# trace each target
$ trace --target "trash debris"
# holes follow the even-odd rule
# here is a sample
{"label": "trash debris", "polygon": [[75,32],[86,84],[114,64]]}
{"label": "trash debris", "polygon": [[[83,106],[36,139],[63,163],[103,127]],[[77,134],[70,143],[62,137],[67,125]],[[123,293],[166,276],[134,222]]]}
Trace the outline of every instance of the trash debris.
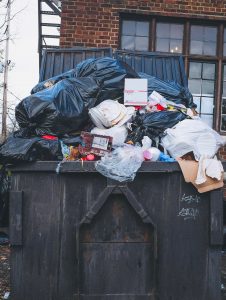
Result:
{"label": "trash debris", "polygon": [[125,79],[124,98],[124,105],[134,106],[138,105],[139,106],[143,106],[147,105],[148,97],[147,85],[148,85],[147,79]]}
{"label": "trash debris", "polygon": [[106,177],[116,180],[120,182],[129,181],[133,181],[136,175],[137,170],[139,169],[141,165],[144,160],[142,147],[129,145],[124,144],[126,145],[117,148],[111,152],[106,154],[95,164],[96,170]]}
{"label": "trash debris", "polygon": [[124,85],[125,78],[139,78],[138,74],[127,64],[125,62],[108,57],[101,58],[93,59],[91,58],[86,60],[77,65],[76,70],[76,77],[91,77],[98,81],[100,86],[100,90],[97,96],[97,100],[96,104],[98,104],[105,100],[110,99],[120,101],[118,102],[123,103],[123,99]]}
{"label": "trash debris", "polygon": [[185,107],[190,108],[195,108],[197,107],[195,103],[193,101],[193,97],[188,88],[184,87],[175,82],[169,81],[164,81],[160,79],[150,75],[143,73],[138,73],[139,77],[148,79],[148,92],[149,96],[154,90],[160,94],[165,98],[170,101],[172,101],[177,104],[183,104]]}
{"label": "trash debris", "polygon": [[152,140],[147,136],[144,136],[142,140],[142,149],[145,150],[149,150],[147,149],[151,148],[152,144]]}
{"label": "trash debris", "polygon": [[110,136],[113,138],[112,143],[112,145],[113,147],[123,145],[127,137],[128,133],[128,131],[125,125],[123,125],[119,127],[115,126],[108,129],[101,129],[96,127],[91,130],[91,133],[94,134],[105,136]]}
{"label": "trash debris", "polygon": [[162,112],[157,112],[141,114],[138,113],[131,125],[131,131],[130,131],[126,140],[127,142],[131,141],[133,144],[140,143],[141,145],[141,142],[144,136],[147,136],[152,139],[152,140],[155,145],[155,138],[158,137],[162,136],[163,132],[168,128],[170,128],[177,124],[178,122],[183,120],[187,118],[188,116],[181,112],[169,111],[160,111]]}
{"label": "trash debris", "polygon": [[2,163],[14,163],[22,161],[27,162],[38,160],[62,160],[62,154],[61,154],[59,141],[55,140],[47,140],[37,137],[33,137],[29,139],[25,138],[14,137],[12,134],[0,148],[0,159]]}
{"label": "trash debris", "polygon": [[199,162],[199,166],[196,181],[195,179],[195,183],[199,185],[207,181],[207,176],[217,180],[221,180],[222,176],[222,174],[224,171],[222,164],[222,163],[215,158],[216,159],[213,159],[202,157]]}
{"label": "trash debris", "polygon": [[181,168],[185,180],[186,181],[184,182],[191,183],[195,186],[199,193],[202,193],[210,191],[215,189],[222,188],[224,185],[223,178],[223,174],[222,177],[219,181],[216,179],[211,178],[207,176],[206,177],[206,181],[203,183],[199,185],[195,183],[197,176],[199,165],[200,164],[196,161],[194,161],[178,159],[177,160]]}
{"label": "trash debris", "polygon": [[89,111],[89,115],[92,121],[98,128],[103,129],[110,128],[114,126],[118,126],[117,127],[121,126],[130,120],[135,113],[135,111],[134,107],[125,107],[124,105],[112,100],[106,100],[102,102],[102,103],[95,107],[90,109]]}
{"label": "trash debris", "polygon": [[84,154],[87,155],[91,153],[99,156],[103,156],[106,152],[110,152],[112,147],[112,142],[113,138],[110,136],[105,136],[94,134],[93,134],[86,132],[82,132],[81,135],[83,141],[82,145],[79,145],[79,152],[84,155]]}
{"label": "trash debris", "polygon": [[[187,114],[188,109],[183,105],[181,104],[176,104],[173,102],[165,99],[165,98],[155,91],[153,91],[151,95],[148,98],[148,102],[146,107],[145,108],[147,112],[151,112],[167,110],[174,111],[180,111],[184,113],[185,114]],[[190,108],[189,111],[191,111]]]}
{"label": "trash debris", "polygon": [[222,138],[217,132],[212,129],[205,123],[198,118],[192,120],[190,119],[184,120],[180,122],[171,128],[166,129],[164,136],[161,140],[162,145],[169,153],[175,159],[184,155],[190,152],[193,152],[196,160],[199,160],[202,155],[204,155],[209,158],[211,158],[217,153],[218,149],[224,145],[224,142]]}
{"label": "trash debris", "polygon": [[55,76],[44,81],[39,83],[32,88],[31,93],[32,94],[36,93],[44,89],[48,88],[52,86],[58,82],[64,79],[68,78],[72,78],[76,77],[76,69],[72,69],[68,71],[57,76]]}
{"label": "trash debris", "polygon": [[51,87],[30,96],[21,101],[17,106],[15,112],[17,122],[22,129],[28,129],[35,134],[40,136],[47,135],[63,136],[66,134],[71,134],[76,131],[83,129],[88,120],[88,109],[94,106],[96,102],[96,97],[99,90],[98,86],[95,80],[91,78],[70,78],[59,81]]}
{"label": "trash debris", "polygon": [[[193,98],[187,87],[182,87],[177,82],[164,81],[144,73],[137,74],[131,67],[122,61],[108,57],[101,58],[91,58],[82,62],[73,69],[39,83],[31,90],[32,94],[20,102],[16,108],[16,117],[20,129],[8,138],[4,144],[0,146],[0,158],[3,163],[16,163],[20,161],[51,160],[60,160],[55,172],[59,173],[64,162],[73,161],[90,162],[97,161],[95,164],[97,171],[107,177],[120,181],[132,181],[143,161],[162,162],[173,162],[178,158],[186,180],[192,183],[202,192],[222,185],[222,165],[215,157],[218,150],[224,143],[220,135],[199,119],[195,110],[196,106],[193,102]],[[185,165],[191,170],[192,176],[187,177]]]}

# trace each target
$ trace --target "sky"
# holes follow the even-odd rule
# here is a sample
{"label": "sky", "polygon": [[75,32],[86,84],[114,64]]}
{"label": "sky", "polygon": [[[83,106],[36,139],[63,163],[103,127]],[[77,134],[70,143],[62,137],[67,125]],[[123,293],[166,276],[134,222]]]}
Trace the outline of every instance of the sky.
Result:
{"label": "sky", "polygon": [[14,0],[12,7],[12,16],[14,16],[11,22],[11,26],[10,30],[12,39],[9,45],[9,58],[15,65],[9,73],[8,89],[16,96],[9,93],[8,96],[10,106],[13,101],[14,105],[20,101],[15,97],[22,99],[29,95],[32,88],[38,81],[39,75],[39,67],[38,44],[38,0]]}

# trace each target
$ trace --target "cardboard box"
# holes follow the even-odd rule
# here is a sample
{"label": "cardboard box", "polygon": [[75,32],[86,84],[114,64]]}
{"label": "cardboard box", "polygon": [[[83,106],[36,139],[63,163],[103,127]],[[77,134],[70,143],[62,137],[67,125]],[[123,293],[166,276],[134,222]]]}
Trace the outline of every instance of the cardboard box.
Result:
{"label": "cardboard box", "polygon": [[202,184],[198,185],[195,182],[197,175],[198,171],[199,163],[195,161],[183,160],[177,159],[179,160],[177,160],[180,166],[186,182],[191,183],[196,187],[199,193],[202,193],[221,188],[224,186],[223,177],[224,173],[222,173],[222,177],[221,180],[213,179],[207,176],[207,181]]}
{"label": "cardboard box", "polygon": [[148,83],[147,79],[125,79],[124,96],[124,105],[139,106],[146,106],[148,101]]}

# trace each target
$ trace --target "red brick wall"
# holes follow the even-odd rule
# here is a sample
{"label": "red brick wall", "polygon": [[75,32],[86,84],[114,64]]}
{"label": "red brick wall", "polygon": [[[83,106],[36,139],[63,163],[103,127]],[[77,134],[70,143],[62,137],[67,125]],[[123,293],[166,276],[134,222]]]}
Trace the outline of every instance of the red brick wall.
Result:
{"label": "red brick wall", "polygon": [[93,47],[105,47],[110,46],[114,48],[118,48],[119,24],[119,13],[153,14],[170,16],[191,17],[215,19],[226,19],[226,0],[64,0],[62,3],[62,14],[61,37],[61,47],[68,47],[80,46]]}

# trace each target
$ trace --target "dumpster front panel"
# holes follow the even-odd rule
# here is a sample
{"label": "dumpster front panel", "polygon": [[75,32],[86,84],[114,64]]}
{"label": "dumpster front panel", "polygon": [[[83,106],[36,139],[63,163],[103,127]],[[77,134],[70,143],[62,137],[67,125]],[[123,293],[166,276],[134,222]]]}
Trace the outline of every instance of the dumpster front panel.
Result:
{"label": "dumpster front panel", "polygon": [[[12,171],[12,191],[22,192],[22,243],[18,246],[18,239],[12,240],[12,259],[11,264],[12,300],[47,300],[102,299],[119,300],[123,299],[180,300],[220,300],[220,265],[221,249],[220,240],[215,239],[220,235],[220,229],[212,219],[217,211],[219,219],[221,202],[219,190],[199,195],[192,185],[185,183],[182,174],[174,163],[170,169],[166,163],[165,171],[161,163],[153,168],[146,162],[133,182],[124,184],[109,180],[94,171],[92,163],[84,163],[83,167],[78,163],[66,163],[61,174],[57,175],[50,167],[45,169],[37,163],[27,171],[22,168]],[[11,222],[11,231],[16,230],[15,222]]]}

